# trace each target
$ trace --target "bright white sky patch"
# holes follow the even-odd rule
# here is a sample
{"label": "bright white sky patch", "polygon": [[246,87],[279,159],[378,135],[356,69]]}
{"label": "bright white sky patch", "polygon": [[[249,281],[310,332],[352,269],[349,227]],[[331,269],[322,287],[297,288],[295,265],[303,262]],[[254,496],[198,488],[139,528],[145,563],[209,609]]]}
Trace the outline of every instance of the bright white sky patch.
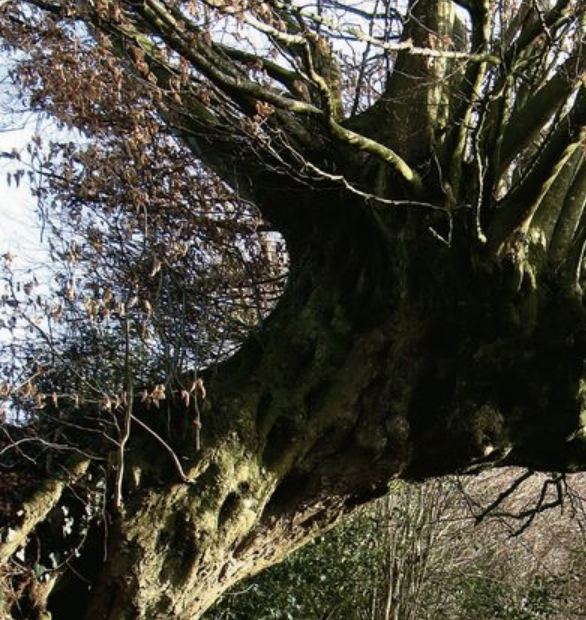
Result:
{"label": "bright white sky patch", "polygon": [[[28,176],[24,174],[18,187],[14,180],[9,185],[7,176],[24,166],[23,162],[12,160],[8,157],[1,157],[0,162],[0,256],[9,253],[15,257],[15,264],[21,267],[28,265],[33,265],[46,261],[46,251],[42,248],[40,223],[35,212],[36,202],[30,191]],[[0,153],[9,154],[14,151],[25,153],[26,146],[30,141],[37,128],[36,122],[28,122],[24,127],[12,130],[3,130],[0,134]]]}

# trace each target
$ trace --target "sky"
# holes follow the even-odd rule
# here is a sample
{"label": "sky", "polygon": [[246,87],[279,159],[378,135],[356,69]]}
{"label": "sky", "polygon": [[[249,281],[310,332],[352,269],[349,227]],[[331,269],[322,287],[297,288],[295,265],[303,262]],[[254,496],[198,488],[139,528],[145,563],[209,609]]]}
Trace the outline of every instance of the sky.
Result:
{"label": "sky", "polygon": [[13,181],[10,186],[7,181],[7,174],[15,171],[19,163],[5,156],[14,150],[23,151],[37,128],[36,124],[33,120],[13,130],[6,129],[0,130],[0,256],[10,253],[14,257],[15,265],[22,266],[42,262],[44,253],[42,248],[39,222],[35,212],[35,199],[31,196],[26,176],[22,180],[18,188]]}

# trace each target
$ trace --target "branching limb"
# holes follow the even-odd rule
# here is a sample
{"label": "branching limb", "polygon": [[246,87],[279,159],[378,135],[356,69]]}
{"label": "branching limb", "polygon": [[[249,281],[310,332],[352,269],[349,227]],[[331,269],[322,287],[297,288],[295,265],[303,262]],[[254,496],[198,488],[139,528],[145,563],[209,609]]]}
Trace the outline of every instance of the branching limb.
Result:
{"label": "branching limb", "polygon": [[581,144],[580,129],[586,121],[586,93],[581,89],[572,108],[560,121],[537,157],[533,166],[518,185],[506,196],[497,212],[491,227],[489,238],[491,252],[496,255],[500,252],[506,240],[513,231],[529,224],[536,210],[558,176],[571,159],[572,155]]}
{"label": "branching limb", "polygon": [[[459,483],[460,488],[477,525],[489,518],[498,518],[515,522],[521,522],[520,526],[512,529],[511,536],[518,536],[528,528],[539,514],[562,505],[568,492],[566,477],[563,473],[551,474],[542,484],[537,498],[530,504],[523,500],[524,508],[518,509],[508,507],[519,503],[519,498],[515,497],[523,485],[537,474],[532,470],[526,470],[519,475],[487,505],[478,510],[480,506],[479,501],[472,499]],[[550,499],[552,488],[554,492],[554,497]]]}
{"label": "branching limb", "polygon": [[485,508],[479,513],[474,516],[477,523],[482,522],[486,517],[494,512],[506,499],[510,497],[528,480],[536,473],[531,470],[527,470],[520,475]]}
{"label": "branching limb", "polygon": [[58,503],[67,486],[74,483],[84,476],[87,471],[91,461],[87,458],[80,455],[74,455],[60,475],[44,480],[29,499],[23,503],[23,523],[18,527],[10,530],[6,540],[0,546],[0,566],[4,565],[12,556],[17,549],[25,544],[27,538],[37,525],[43,521],[49,513]]}
{"label": "branching limb", "polygon": [[[520,536],[533,522],[538,514],[563,505],[566,491],[566,478],[564,473],[554,475],[543,483],[538,500],[533,506],[525,510],[518,512],[508,512],[496,513],[495,516],[511,519],[518,521],[522,521],[521,525],[512,532],[511,537]],[[551,486],[555,491],[555,498],[548,501],[547,500]]]}
{"label": "branching limb", "polygon": [[[448,170],[448,201],[454,206],[460,194],[460,185],[462,174],[462,165],[465,159],[465,150],[468,142],[472,116],[482,96],[483,83],[487,72],[488,62],[485,60],[475,64],[470,65],[465,77],[465,83],[470,85],[463,92],[461,96],[466,103],[462,111],[452,121],[456,130],[455,138],[448,140],[447,144],[450,145],[451,155]],[[490,4],[488,0],[483,0],[475,5],[475,10],[472,15],[473,23],[473,38],[472,43],[473,49],[477,54],[485,55],[489,52],[490,32]]]}
{"label": "branching limb", "polygon": [[[183,54],[197,67],[201,70],[219,87],[225,89],[231,94],[235,92],[248,97],[266,102],[289,112],[306,114],[321,117],[326,117],[328,126],[335,137],[390,164],[403,178],[417,189],[422,184],[419,176],[395,151],[371,139],[356,133],[340,125],[334,118],[334,112],[335,108],[329,86],[322,77],[315,72],[311,64],[311,54],[307,54],[307,65],[311,72],[311,78],[320,89],[324,98],[325,110],[321,110],[313,105],[280,96],[253,82],[244,79],[238,80],[222,74],[204,58],[188,47],[184,41],[180,39],[174,34],[175,30],[174,24],[171,20],[168,25],[161,23],[160,25],[168,35],[176,51]],[[159,6],[154,0],[146,0],[154,6]],[[306,40],[303,45],[308,45]]]}
{"label": "branching limb", "polygon": [[498,172],[502,173],[513,160],[520,153],[537,139],[540,131],[564,103],[576,87],[581,74],[586,68],[586,54],[579,54],[568,59],[557,69],[555,75],[540,88],[521,108],[517,110],[507,122],[502,135],[502,146]]}

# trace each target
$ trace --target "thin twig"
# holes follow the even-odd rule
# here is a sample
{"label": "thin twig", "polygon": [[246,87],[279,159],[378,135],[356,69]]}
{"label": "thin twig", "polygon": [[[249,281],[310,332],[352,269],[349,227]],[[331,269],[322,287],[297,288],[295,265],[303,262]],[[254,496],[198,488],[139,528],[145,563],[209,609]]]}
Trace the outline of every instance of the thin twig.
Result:
{"label": "thin twig", "polygon": [[129,324],[128,316],[125,320],[125,367],[127,375],[127,395],[124,421],[118,448],[118,454],[117,463],[118,467],[116,476],[114,506],[116,510],[120,510],[122,506],[122,490],[125,465],[125,448],[130,436],[133,401],[133,383],[132,370],[130,358],[130,347]]}
{"label": "thin twig", "polygon": [[170,454],[178,474],[182,481],[186,483],[190,483],[190,480],[185,473],[177,455],[170,445],[157,433],[150,427],[131,413],[131,419],[155,438],[166,450]]}

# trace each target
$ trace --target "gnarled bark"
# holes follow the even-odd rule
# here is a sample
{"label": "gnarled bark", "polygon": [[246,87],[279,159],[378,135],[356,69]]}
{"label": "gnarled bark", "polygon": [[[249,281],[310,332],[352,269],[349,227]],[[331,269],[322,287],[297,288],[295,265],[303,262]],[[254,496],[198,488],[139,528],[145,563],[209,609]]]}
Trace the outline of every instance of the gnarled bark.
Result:
{"label": "gnarled bark", "polygon": [[[227,587],[275,562],[358,505],[384,494],[390,481],[506,464],[557,469],[581,468],[584,458],[580,399],[585,342],[583,309],[567,298],[561,312],[559,293],[545,297],[526,285],[519,292],[507,290],[507,278],[480,253],[468,261],[465,249],[447,248],[430,234],[421,234],[428,214],[395,226],[403,232],[391,238],[381,233],[380,221],[351,198],[342,204],[325,194],[311,194],[320,206],[319,215],[307,222],[303,245],[295,246],[295,234],[291,239],[292,270],[287,290],[272,316],[235,357],[205,376],[208,393],[202,413],[202,451],[196,452],[192,430],[174,444],[189,481],[180,481],[167,453],[148,436],[135,429],[127,457],[128,479],[123,509],[108,529],[106,560],[83,608],[86,619],[198,618]],[[192,416],[180,401],[171,405],[178,429]],[[336,219],[338,235],[323,236],[324,224]],[[156,424],[157,409],[140,414],[150,424]],[[70,594],[56,591],[53,604],[62,609],[58,600]]]}
{"label": "gnarled bark", "polygon": [[[194,19],[171,3],[148,0],[142,3],[81,3],[78,17],[108,36],[112,49],[137,75],[157,85],[159,112],[194,154],[260,209],[264,217],[286,240],[290,257],[290,280],[276,308],[234,357],[203,374],[208,398],[199,402],[201,421],[182,396],[180,385],[164,404],[172,432],[165,431],[158,408],[138,402],[126,418],[131,430],[123,453],[125,477],[121,479],[121,461],[105,470],[109,486],[121,481],[122,494],[108,501],[102,527],[92,527],[73,571],[90,583],[84,587],[62,566],[47,604],[57,620],[197,619],[229,585],[275,562],[357,506],[385,493],[390,481],[512,464],[539,469],[575,470],[586,467],[584,403],[585,318],[581,273],[585,243],[582,136],[584,124],[583,88],[574,82],[583,64],[583,45],[575,48],[576,72],[558,79],[545,70],[537,77],[550,80],[529,101],[544,108],[525,118],[517,67],[524,67],[526,53],[545,54],[544,45],[569,19],[565,1],[543,14],[526,6],[528,26],[517,22],[501,41],[492,40],[487,2],[460,2],[469,12],[472,39],[465,66],[459,69],[435,54],[430,38],[445,45],[460,27],[452,3],[410,2],[410,21],[397,48],[399,56],[381,99],[353,118],[341,119],[339,83],[332,51],[319,37],[319,28],[300,9],[275,3],[275,16],[246,15],[274,40],[296,70],[267,62],[267,75],[287,91],[255,81],[246,68],[251,54],[209,41]],[[513,138],[521,130],[544,137],[536,148]],[[179,59],[194,70],[178,91]],[[198,89],[200,80],[211,88],[213,103],[206,107]],[[504,167],[516,157],[513,171]]]}

